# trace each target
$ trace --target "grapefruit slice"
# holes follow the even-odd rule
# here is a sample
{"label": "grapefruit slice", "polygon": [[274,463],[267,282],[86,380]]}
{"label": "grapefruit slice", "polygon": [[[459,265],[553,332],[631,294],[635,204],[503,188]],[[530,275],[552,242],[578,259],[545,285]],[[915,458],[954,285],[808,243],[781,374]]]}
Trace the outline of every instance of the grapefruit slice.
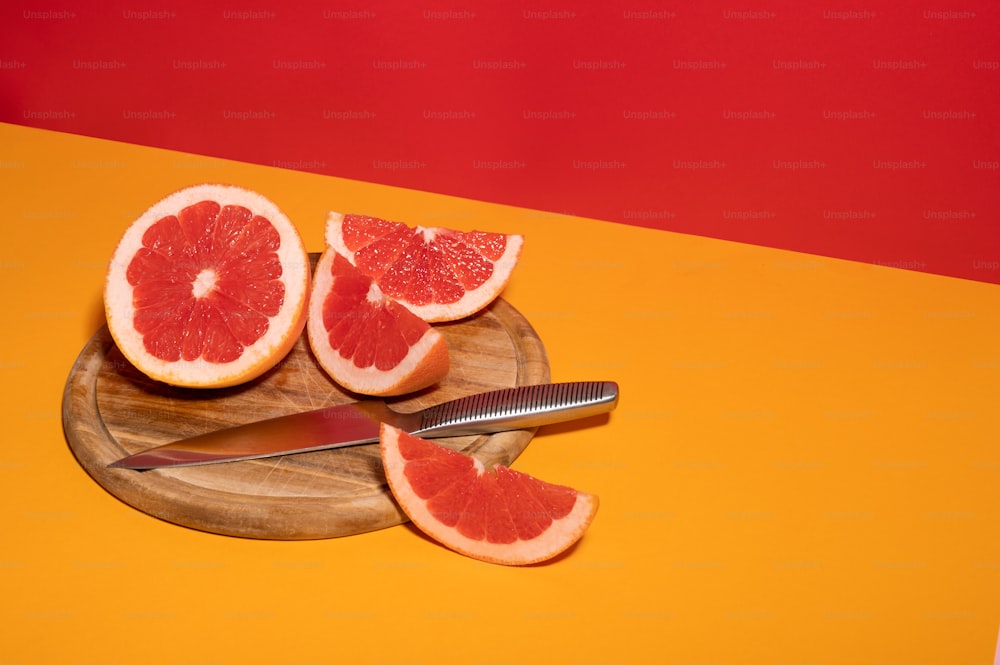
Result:
{"label": "grapefruit slice", "polygon": [[599,504],[598,497],[564,486],[552,484],[500,465],[488,470],[476,459],[384,424],[380,433],[380,447],[384,470],[391,491],[398,504],[419,529],[448,548],[476,559],[507,565],[523,565],[545,561],[563,552],[579,540],[595,516]]}
{"label": "grapefruit slice", "polygon": [[310,279],[309,256],[295,227],[271,201],[256,193],[235,186],[207,184],[185,188],[159,201],[132,223],[124,233],[112,257],[105,284],[104,301],[109,330],[122,354],[138,369],[153,379],[177,386],[207,388],[231,386],[251,380],[275,366],[293,346],[304,328]]}
{"label": "grapefruit slice", "polygon": [[366,216],[331,212],[327,217],[326,243],[348,259],[364,274],[374,278],[383,293],[399,302],[428,322],[452,321],[472,315],[485,307],[504,290],[519,259],[523,241],[523,236],[474,231],[465,232],[442,228],[410,227],[402,223]]}
{"label": "grapefruit slice", "polygon": [[444,335],[400,304],[385,296],[372,278],[364,275],[331,247],[320,256],[315,272],[314,287],[310,299],[307,332],[310,345],[321,367],[340,385],[356,393],[385,396],[405,394],[430,386],[444,378],[449,368],[449,355]]}

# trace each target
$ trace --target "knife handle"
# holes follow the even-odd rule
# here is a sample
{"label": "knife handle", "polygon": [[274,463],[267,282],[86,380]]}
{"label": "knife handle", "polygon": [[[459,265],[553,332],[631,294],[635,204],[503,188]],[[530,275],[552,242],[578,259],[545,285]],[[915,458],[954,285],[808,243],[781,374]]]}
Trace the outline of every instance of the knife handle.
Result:
{"label": "knife handle", "polygon": [[590,381],[532,385],[502,389],[461,398],[429,407],[423,411],[419,429],[412,433],[424,436],[454,436],[530,428],[609,412],[616,407],[619,395],[617,383]]}

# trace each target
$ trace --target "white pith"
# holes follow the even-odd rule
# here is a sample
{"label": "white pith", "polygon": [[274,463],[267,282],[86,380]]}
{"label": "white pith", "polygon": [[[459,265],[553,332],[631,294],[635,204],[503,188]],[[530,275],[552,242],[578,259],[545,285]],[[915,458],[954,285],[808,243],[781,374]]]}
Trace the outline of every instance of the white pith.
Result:
{"label": "white pith", "polygon": [[380,303],[385,299],[378,285],[373,281],[371,284],[368,292],[366,298],[369,303],[376,305]]}
{"label": "white pith", "polygon": [[[171,194],[149,208],[124,233],[109,265],[105,288],[105,305],[109,328],[119,349],[135,365],[142,368],[153,378],[177,385],[194,387],[231,385],[248,380],[268,368],[264,362],[278,349],[288,346],[289,334],[297,338],[302,328],[311,275],[307,252],[295,227],[274,203],[257,193],[234,186],[208,184],[194,186]],[[283,303],[277,315],[271,318],[269,328],[256,343],[246,348],[239,358],[229,363],[212,363],[200,358],[193,360],[164,361],[147,352],[142,337],[132,326],[136,311],[132,299],[133,289],[125,276],[131,259],[142,245],[142,236],[153,223],[169,215],[176,215],[182,208],[205,200],[213,200],[222,205],[240,205],[268,219],[280,233],[282,241],[277,253],[281,264],[285,291]],[[208,288],[215,280],[214,271],[203,271],[192,285],[193,292]]]}
{"label": "white pith", "polygon": [[210,268],[206,268],[197,275],[192,286],[192,295],[196,298],[202,298],[209,294],[214,288],[217,281],[217,276],[215,271]]}
{"label": "white pith", "polygon": [[437,234],[438,230],[439,229],[420,226],[419,225],[414,228],[423,238],[425,242],[429,242],[433,241]]}

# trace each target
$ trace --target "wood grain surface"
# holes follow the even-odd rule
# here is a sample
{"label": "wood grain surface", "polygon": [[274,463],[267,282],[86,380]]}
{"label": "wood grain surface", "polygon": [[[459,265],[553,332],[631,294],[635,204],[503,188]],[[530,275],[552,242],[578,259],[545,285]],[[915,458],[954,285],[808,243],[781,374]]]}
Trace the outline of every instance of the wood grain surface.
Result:
{"label": "wood grain surface", "polygon": [[[105,327],[97,332],[81,352],[68,377],[63,398],[63,427],[69,447],[86,472],[110,493],[139,510],[172,523],[219,534],[266,539],[319,539],[355,534],[399,524],[407,519],[392,499],[383,476],[377,444],[223,464],[144,471],[106,468],[114,460],[150,447],[224,427],[362,399],[339,388],[316,364],[304,336],[277,367],[253,382],[232,388],[208,390],[174,388],[146,378],[121,355]],[[499,388],[550,382],[546,349],[527,320],[507,302],[499,298],[489,308],[464,321],[438,325],[448,341],[452,367],[446,379],[430,389],[388,401],[396,410],[410,411],[478,392]],[[448,446],[472,455],[489,465],[511,463],[531,441],[533,429],[438,440]]]}

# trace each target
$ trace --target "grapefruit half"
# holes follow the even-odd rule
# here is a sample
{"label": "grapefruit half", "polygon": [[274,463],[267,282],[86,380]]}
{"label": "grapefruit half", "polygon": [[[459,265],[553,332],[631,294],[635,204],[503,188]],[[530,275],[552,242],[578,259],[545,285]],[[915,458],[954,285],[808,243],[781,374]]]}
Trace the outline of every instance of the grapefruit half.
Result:
{"label": "grapefruit half", "polygon": [[126,229],[112,257],[106,279],[104,299],[108,327],[120,351],[137,368],[151,378],[177,386],[207,388],[231,386],[251,380],[275,366],[289,352],[304,328],[311,275],[308,254],[295,227],[276,205],[259,194],[235,186],[210,184],[190,187],[174,193],[152,206]]}
{"label": "grapefruit half", "polygon": [[552,484],[500,465],[488,470],[476,459],[384,424],[380,433],[380,447],[385,475],[394,498],[413,523],[427,535],[453,550],[473,558],[506,565],[523,565],[545,561],[566,550],[580,539],[594,518],[599,504],[598,497],[564,486]]}
{"label": "grapefruit half", "polygon": [[327,216],[326,243],[348,259],[364,274],[373,278],[383,293],[397,301],[428,322],[452,321],[472,315],[485,307],[503,292],[519,259],[523,241],[523,236],[475,231],[465,232],[442,228],[410,227],[403,223],[367,216],[332,212]]}
{"label": "grapefruit half", "polygon": [[340,385],[356,393],[385,396],[406,394],[429,386],[443,379],[449,368],[449,355],[444,335],[402,305],[385,296],[372,278],[364,275],[333,249],[328,247],[317,264],[309,307],[307,330],[309,343],[321,367]]}

